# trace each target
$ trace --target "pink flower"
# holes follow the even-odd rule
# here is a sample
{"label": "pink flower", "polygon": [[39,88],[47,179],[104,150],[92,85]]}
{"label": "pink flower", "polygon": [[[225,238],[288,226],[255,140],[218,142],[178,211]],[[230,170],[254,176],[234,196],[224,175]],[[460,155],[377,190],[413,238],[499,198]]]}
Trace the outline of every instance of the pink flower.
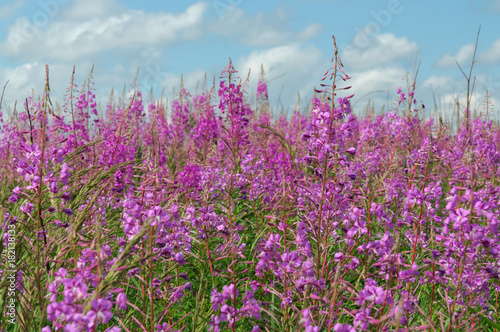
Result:
{"label": "pink flower", "polygon": [[84,317],[90,321],[89,327],[93,327],[99,323],[105,323],[109,322],[112,318],[113,314],[110,310],[112,308],[112,304],[108,301],[104,299],[100,299],[91,301],[91,310]]}
{"label": "pink flower", "polygon": [[126,293],[119,293],[116,298],[116,305],[117,309],[118,307],[122,309],[122,310],[126,310],[127,308],[127,303],[126,305],[127,297]]}

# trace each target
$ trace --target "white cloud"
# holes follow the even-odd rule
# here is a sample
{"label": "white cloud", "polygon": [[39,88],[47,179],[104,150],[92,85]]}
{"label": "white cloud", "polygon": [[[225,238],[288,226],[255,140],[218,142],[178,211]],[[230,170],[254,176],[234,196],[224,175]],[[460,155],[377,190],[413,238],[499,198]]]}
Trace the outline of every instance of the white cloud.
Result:
{"label": "white cloud", "polygon": [[[157,67],[153,64],[141,66],[137,75],[137,67],[116,63],[110,69],[96,64],[93,72],[93,82],[97,100],[104,104],[109,101],[110,93],[113,87],[115,98],[121,95],[124,90],[129,92],[134,85],[134,80],[137,76],[135,86],[142,92],[145,98],[149,93],[154,88],[154,97],[158,99],[164,88],[164,97],[172,98],[173,88],[178,92],[181,80],[181,74],[173,73],[169,68]],[[0,82],[0,90],[8,79],[9,81],[5,93],[3,106],[7,105],[12,108],[16,100],[18,111],[25,99],[33,95],[37,98],[42,95],[45,84],[45,64],[38,62],[33,62],[21,65],[11,69],[0,67],[0,75],[5,81]],[[73,66],[69,64],[50,64],[49,69],[49,79],[51,91],[51,99],[53,103],[64,104],[65,93],[69,87]],[[201,69],[196,69],[182,75],[184,87],[193,95],[198,85],[199,93],[205,77],[205,71]],[[75,83],[79,88],[87,78],[93,65],[88,61],[83,61],[76,65]],[[207,89],[212,86],[212,75],[207,74]]]}
{"label": "white cloud", "polygon": [[456,61],[462,66],[466,62],[471,60],[474,50],[474,44],[468,44],[463,46],[462,46],[456,55],[446,54],[436,62],[436,66],[440,68],[445,68],[456,67]]}
{"label": "white cloud", "polygon": [[22,89],[23,96],[21,97],[26,97],[26,93],[28,93],[28,89],[27,85],[30,81],[31,75],[40,67],[38,63],[34,62],[35,63],[27,63],[13,69],[5,69],[1,70],[2,76],[9,80],[6,91],[8,92],[8,96]]}
{"label": "white cloud", "polygon": [[0,18],[5,18],[11,16],[15,10],[16,11],[19,7],[20,8],[25,5],[25,0],[12,0],[12,3],[2,6],[0,6]]}
{"label": "white cloud", "polygon": [[74,22],[76,20],[85,20],[90,18],[94,18],[112,16],[116,16],[123,13],[127,11],[125,7],[120,4],[115,0],[75,0],[73,6],[64,8],[62,12],[66,20],[70,20]]}
{"label": "white cloud", "polygon": [[470,6],[472,10],[478,11],[483,13],[500,12],[500,1],[498,0],[468,0]]}
{"label": "white cloud", "polygon": [[[456,92],[466,95],[467,91],[467,82],[464,76],[455,76],[441,76],[433,75],[426,79],[422,85],[422,88],[428,89],[432,89],[435,91],[440,91],[442,94]],[[491,95],[500,94],[500,78],[491,75],[491,73],[482,72],[474,75],[474,85],[471,84],[470,89],[471,93],[475,93],[484,94],[487,89]]]}
{"label": "white cloud", "polygon": [[490,7],[493,11],[500,12],[500,1],[498,0],[492,0],[493,2]]}
{"label": "white cloud", "polygon": [[[281,93],[281,100],[286,100],[288,107],[292,106],[299,91],[301,97],[312,97],[314,87],[320,88],[319,83],[331,84],[331,82],[321,82],[324,72],[332,65],[319,49],[312,47],[305,47],[298,43],[291,43],[284,46],[273,47],[263,51],[255,51],[240,60],[237,68],[242,72],[251,66],[252,72],[250,83],[254,91],[260,72],[261,62],[264,66],[266,79],[270,80],[268,85],[270,97],[276,98]],[[353,86],[348,90],[342,91],[338,90],[338,96],[344,96],[355,94],[352,100],[353,105],[357,103],[356,109],[362,108],[368,100],[374,101],[379,108],[389,102],[389,108],[393,108],[393,100],[398,86],[406,86],[406,78],[407,70],[392,63],[397,60],[415,56],[416,50],[416,43],[410,43],[404,38],[397,38],[392,35],[383,35],[378,38],[374,48],[370,48],[374,53],[374,57],[384,55],[383,46],[389,47],[388,52],[392,52],[389,61],[383,60],[374,60],[369,69],[361,64],[362,61],[369,61],[363,57],[368,55],[368,51],[350,62],[351,70],[346,66],[346,73],[353,78],[337,85],[340,87]],[[352,68],[354,62],[359,69],[355,71]],[[392,42],[396,45],[393,50],[390,46]],[[274,81],[274,77],[280,77]],[[386,99],[389,94],[390,100]]]}
{"label": "white cloud", "polygon": [[[136,49],[147,46],[172,43],[184,40],[193,40],[199,38],[202,33],[203,16],[208,5],[204,3],[198,3],[187,8],[185,12],[179,14],[161,13],[148,14],[141,11],[126,10],[118,14],[94,17],[88,12],[81,15],[82,20],[76,23],[70,18],[77,14],[72,12],[74,8],[70,9],[68,16],[62,17],[57,21],[49,22],[46,28],[36,29],[32,33],[28,32],[29,21],[25,18],[17,20],[15,25],[9,29],[9,33],[6,40],[0,45],[0,53],[21,60],[36,58],[40,60],[74,61],[86,59],[107,50],[126,49]],[[103,8],[99,13],[103,13],[107,10]]]}
{"label": "white cloud", "polygon": [[[459,108],[462,113],[466,107],[466,94],[462,93],[446,93],[441,96],[442,100],[446,103],[449,109],[456,109],[458,104],[460,108]],[[476,110],[476,114],[480,113],[484,104],[484,99],[485,95],[478,93],[473,93],[470,97],[470,107],[471,111]],[[491,100],[493,101],[496,99],[492,98]],[[490,112],[491,114],[491,109]]]}
{"label": "white cloud", "polygon": [[418,49],[416,42],[411,42],[405,37],[397,37],[393,34],[388,33],[378,35],[363,47],[356,47],[358,36],[354,37],[353,42],[348,45],[340,45],[339,50],[341,54],[342,60],[347,67],[356,70],[362,70],[382,65],[391,64],[397,61],[404,60],[413,60],[417,53]]}
{"label": "white cloud", "polygon": [[[369,101],[367,100],[374,101],[379,108],[383,105],[392,109],[393,98],[396,91],[399,86],[406,87],[405,75],[407,74],[407,70],[396,66],[391,66],[389,67],[381,67],[363,71],[349,73],[352,79],[344,83],[353,87],[346,93],[355,94],[352,100],[352,105],[359,103],[355,110],[365,106],[363,104]],[[392,97],[387,101],[388,95]]]}
{"label": "white cloud", "polygon": [[483,91],[488,90],[490,94],[497,95],[495,96],[500,97],[500,76],[496,75],[495,77],[491,72],[486,73],[484,72],[480,74],[475,76],[476,79],[475,86],[476,91],[485,92]]}
{"label": "white cloud", "polygon": [[292,106],[295,100],[298,91],[303,98],[305,95],[312,96],[314,85],[319,86],[320,80],[324,72],[329,65],[325,60],[321,51],[314,46],[304,47],[297,43],[291,43],[283,46],[279,46],[260,51],[253,51],[247,56],[241,58],[237,63],[236,68],[240,73],[242,78],[245,78],[249,68],[251,68],[250,85],[250,92],[254,93],[260,76],[261,64],[263,64],[265,73],[265,77],[268,82],[269,95],[271,99],[271,106],[276,106],[279,97],[283,103],[285,108]]}
{"label": "white cloud", "polygon": [[[18,111],[23,109],[24,100],[28,97],[33,96],[37,98],[42,95],[45,85],[45,64],[38,62],[31,62],[12,68],[0,68],[0,76],[9,82],[5,91],[4,102],[3,106],[7,105],[12,107],[17,100],[17,107]],[[54,64],[49,66],[49,80],[51,91],[51,100],[62,104],[64,99],[64,94],[70,82],[72,70],[72,65],[66,65]],[[75,83],[80,84],[87,73],[82,73],[78,70],[81,68],[90,68],[91,64],[87,63],[86,65],[82,64],[80,68],[77,68]]]}
{"label": "white cloud", "polygon": [[[467,88],[466,81],[459,73],[455,76],[440,76],[434,75],[426,79],[420,87],[417,83],[417,88],[428,105],[435,101],[439,111],[443,116],[449,120],[456,119],[457,101],[462,112],[466,104]],[[500,99],[500,80],[496,80],[490,73],[479,73],[475,75],[475,85],[473,91],[471,85],[471,101],[470,105],[472,110],[476,109],[476,116],[484,110],[486,89],[488,90],[489,98],[492,103],[489,110],[489,115],[493,114],[492,110]]]}
{"label": "white cloud", "polygon": [[452,89],[458,88],[458,83],[455,77],[449,76],[442,76],[432,75],[423,82],[422,87],[425,88],[430,88],[435,89],[439,88],[443,89],[444,88],[449,91],[450,90],[454,90]]}
{"label": "white cloud", "polygon": [[[204,81],[205,77],[205,71],[198,69],[182,75],[183,87],[188,91],[194,95],[196,88],[200,89],[200,88]],[[181,75],[171,73],[167,73],[164,78],[162,82],[162,86],[170,92],[174,88],[178,93],[181,81]],[[212,81],[211,77],[207,76],[207,82],[208,88],[212,85]]]}
{"label": "white cloud", "polygon": [[500,39],[497,39],[491,46],[488,50],[478,56],[480,61],[485,63],[490,64],[500,63]]}
{"label": "white cloud", "polygon": [[306,41],[309,40],[319,33],[320,33],[323,28],[324,27],[320,24],[312,24],[308,26],[303,30],[298,33],[298,40]]}
{"label": "white cloud", "polygon": [[237,7],[231,7],[220,19],[213,21],[208,24],[209,31],[217,35],[231,38],[241,44],[255,46],[269,47],[287,44],[293,41],[307,41],[321,31],[322,25],[318,24],[312,24],[308,26],[303,30],[297,32],[292,30],[287,23],[290,17],[289,12],[282,7],[279,7],[274,11],[267,13],[250,14]]}

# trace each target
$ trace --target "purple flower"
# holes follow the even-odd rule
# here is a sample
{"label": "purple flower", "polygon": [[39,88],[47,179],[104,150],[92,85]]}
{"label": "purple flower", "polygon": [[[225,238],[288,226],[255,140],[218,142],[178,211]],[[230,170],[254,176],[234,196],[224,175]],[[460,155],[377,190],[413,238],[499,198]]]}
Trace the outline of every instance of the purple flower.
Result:
{"label": "purple flower", "polygon": [[59,220],[55,220],[54,223],[57,227],[66,227],[69,225],[66,223],[64,223]]}
{"label": "purple flower", "polygon": [[32,161],[36,161],[40,159],[42,154],[38,147],[38,146],[35,142],[33,145],[25,144],[22,145],[23,148],[27,151],[25,155],[28,160]]}
{"label": "purple flower", "polygon": [[362,305],[366,301],[370,302],[374,302],[380,305],[385,302],[388,303],[392,303],[392,299],[383,288],[377,286],[377,282],[367,277],[365,288],[359,292],[360,297],[357,302],[357,305]]}
{"label": "purple flower", "polygon": [[212,309],[215,311],[219,310],[221,304],[225,302],[225,298],[223,297],[221,293],[220,293],[214,288],[211,293],[211,295]]}
{"label": "purple flower", "polygon": [[235,323],[236,317],[236,312],[235,308],[226,304],[223,304],[221,308],[221,313],[219,317],[221,321],[228,321],[230,325]]}
{"label": "purple flower", "polygon": [[127,308],[127,303],[126,305],[127,297],[126,293],[122,292],[123,293],[119,293],[116,298],[116,305],[117,309],[118,307],[122,309],[122,310],[126,310]]}
{"label": "purple flower", "polygon": [[267,100],[268,98],[267,84],[264,82],[260,80],[258,81],[257,92],[257,99],[263,99]]}
{"label": "purple flower", "polygon": [[446,206],[446,210],[451,210],[455,208],[456,208],[457,204],[459,200],[459,199],[458,195],[455,195],[446,199],[449,201]]}
{"label": "purple flower", "polygon": [[[79,325],[77,322],[73,322],[64,326],[64,332],[79,332],[83,330],[82,323],[82,319],[81,318],[77,320],[81,323]],[[81,316],[80,314],[79,316]]]}
{"label": "purple flower", "polygon": [[85,316],[90,322],[88,327],[92,327],[100,323],[105,323],[109,322],[112,318],[113,314],[110,310],[112,307],[112,303],[104,299],[91,300],[91,309]]}
{"label": "purple flower", "polygon": [[235,291],[235,285],[233,284],[228,285],[230,286],[223,286],[223,288],[222,297],[226,299],[230,299],[234,301],[237,296],[238,298],[239,292],[237,289]]}
{"label": "purple flower", "polygon": [[468,230],[470,229],[469,224],[468,226],[469,220],[468,215],[470,214],[470,210],[466,210],[462,208],[457,208],[459,209],[453,210],[450,213],[450,217],[454,222],[454,229],[460,229],[461,227],[465,227],[467,231]]}
{"label": "purple flower", "polygon": [[50,284],[48,288],[49,292],[49,296],[51,294],[50,300],[51,302],[55,302],[57,298],[58,288],[59,286],[57,282],[55,281],[51,283]]}
{"label": "purple flower", "polygon": [[54,156],[54,158],[55,162],[60,163],[64,160],[63,154],[64,156],[64,151],[61,149],[56,150],[56,148],[54,148],[52,152],[52,153]]}
{"label": "purple flower", "polygon": [[31,203],[27,202],[20,207],[20,211],[24,213],[31,213],[33,210],[33,205]]}
{"label": "purple flower", "polygon": [[404,280],[407,279],[412,278],[419,275],[418,267],[416,263],[414,262],[412,265],[411,269],[407,270],[401,270],[399,274],[399,277]]}
{"label": "purple flower", "polygon": [[184,255],[180,252],[179,252],[175,254],[175,261],[180,265],[184,265],[185,263]]}
{"label": "purple flower", "polygon": [[208,331],[220,332],[220,326],[219,328],[220,321],[219,317],[216,315],[212,314],[211,316],[211,320],[212,321],[208,322],[209,326]]}
{"label": "purple flower", "polygon": [[56,303],[52,303],[47,306],[47,319],[50,321],[54,321],[62,316],[68,317],[68,316],[73,314],[75,313],[75,309],[72,305],[64,303],[65,302],[54,302]]}
{"label": "purple flower", "polygon": [[359,309],[357,313],[356,314],[353,324],[357,327],[361,326],[361,330],[366,330],[368,326],[370,319],[371,319],[370,314],[371,309],[367,308],[365,309]]}
{"label": "purple flower", "polygon": [[490,219],[490,231],[492,234],[496,234],[498,233],[498,229],[499,223],[498,218],[494,217]]}
{"label": "purple flower", "polygon": [[70,176],[71,175],[69,171],[70,169],[67,163],[63,163],[61,167],[60,178],[62,183],[66,185],[68,185],[68,180]]}
{"label": "purple flower", "polygon": [[356,329],[349,324],[347,323],[343,324],[339,323],[336,323],[333,328],[335,332],[356,332]]}
{"label": "purple flower", "polygon": [[115,326],[110,328],[109,328],[104,331],[106,332],[121,332],[121,328]]}
{"label": "purple flower", "polygon": [[14,203],[18,201],[18,197],[21,193],[22,191],[22,187],[17,186],[13,189],[12,193],[14,193],[9,197],[9,201],[12,203]]}
{"label": "purple flower", "polygon": [[65,299],[66,303],[71,303],[75,300],[78,301],[87,297],[87,293],[88,287],[86,283],[84,283],[81,277],[78,276],[73,279],[67,278],[62,281],[65,286],[65,292],[64,290]]}
{"label": "purple flower", "polygon": [[59,284],[67,274],[67,270],[66,269],[61,267],[58,271],[54,273],[55,279],[55,281]]}
{"label": "purple flower", "polygon": [[277,234],[270,234],[269,239],[270,240],[266,241],[265,248],[268,249],[272,249],[274,245],[275,246],[280,246],[280,243],[281,235]]}
{"label": "purple flower", "polygon": [[64,192],[66,193],[62,193],[64,194],[59,197],[66,201],[69,201],[71,198],[69,193],[68,192]]}
{"label": "purple flower", "polygon": [[300,267],[302,265],[302,261],[296,251],[291,252],[283,254],[281,257],[282,261],[282,265],[286,270],[288,272],[294,272],[296,268]]}
{"label": "purple flower", "polygon": [[310,310],[311,309],[307,308],[302,312],[302,317],[304,318],[300,321],[303,323],[304,329],[305,332],[318,332],[320,331],[320,327],[318,326],[314,326],[311,321],[310,316]]}
{"label": "purple flower", "polygon": [[250,291],[246,291],[243,298],[243,305],[241,309],[238,311],[248,317],[252,317],[253,316],[256,320],[260,320],[261,318],[261,314],[260,312],[261,308],[257,301],[255,300],[254,296],[254,292]]}
{"label": "purple flower", "polygon": [[154,220],[151,224],[151,226],[156,226],[158,220],[164,219],[167,217],[167,213],[159,206],[155,206],[155,207],[148,211],[147,212],[146,214],[148,218],[154,218]]}

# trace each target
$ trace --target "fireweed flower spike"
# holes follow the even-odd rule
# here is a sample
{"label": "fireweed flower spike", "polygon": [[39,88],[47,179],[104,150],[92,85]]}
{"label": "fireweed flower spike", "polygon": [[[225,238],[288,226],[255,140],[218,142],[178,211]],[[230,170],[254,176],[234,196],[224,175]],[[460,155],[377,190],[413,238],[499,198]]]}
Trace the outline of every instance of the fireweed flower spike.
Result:
{"label": "fireweed flower spike", "polygon": [[[500,247],[498,230],[500,210],[500,129],[491,117],[491,107],[469,124],[434,121],[412,111],[416,107],[413,81],[409,90],[399,89],[391,110],[366,116],[352,104],[346,75],[334,43],[335,54],[317,92],[303,110],[300,101],[292,114],[275,116],[268,102],[269,84],[262,73],[258,85],[251,87],[229,62],[219,80],[204,82],[195,93],[181,85],[170,102],[143,95],[135,83],[129,95],[114,96],[100,108],[91,73],[79,86],[72,79],[61,111],[48,102],[48,79],[44,98],[28,98],[13,120],[0,123],[1,178],[4,198],[1,228],[4,259],[0,268],[4,295],[15,289],[18,309],[18,331],[124,331],[136,329],[161,332],[201,330],[220,331],[326,331],[487,330],[500,321],[497,312]],[[0,329],[8,330],[12,327],[2,320]],[[24,248],[32,248],[33,255],[24,255]]]}

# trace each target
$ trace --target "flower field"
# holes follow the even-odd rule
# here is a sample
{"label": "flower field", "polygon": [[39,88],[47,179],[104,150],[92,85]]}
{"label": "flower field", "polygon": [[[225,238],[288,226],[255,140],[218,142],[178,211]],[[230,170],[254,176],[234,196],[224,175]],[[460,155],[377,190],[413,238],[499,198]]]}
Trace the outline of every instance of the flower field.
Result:
{"label": "flower field", "polygon": [[193,94],[182,88],[171,102],[151,101],[137,90],[129,97],[111,98],[107,106],[98,108],[90,77],[79,88],[71,79],[62,108],[51,105],[48,68],[44,95],[40,99],[29,98],[1,123],[0,162],[2,224],[0,289],[1,331],[308,331],[500,331],[500,319],[498,311],[500,249],[498,227],[500,196],[500,129],[484,114],[473,120],[467,116],[453,129],[439,121],[424,119],[414,96],[415,84],[399,90],[393,109],[382,115],[362,116],[351,108],[348,79],[336,54],[321,86],[307,107],[288,116],[272,117],[264,77],[258,83],[256,100],[250,104],[249,87],[229,62],[218,83]]}

